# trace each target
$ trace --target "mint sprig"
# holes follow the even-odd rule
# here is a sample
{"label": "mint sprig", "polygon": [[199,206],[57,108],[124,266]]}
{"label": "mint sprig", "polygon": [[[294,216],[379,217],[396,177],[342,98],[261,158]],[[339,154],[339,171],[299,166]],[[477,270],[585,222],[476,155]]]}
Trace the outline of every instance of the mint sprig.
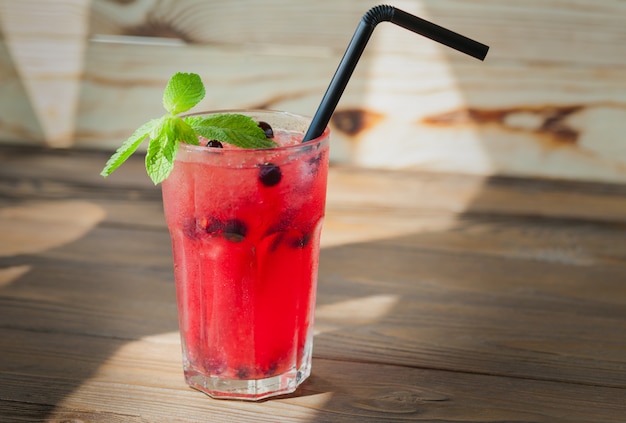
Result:
{"label": "mint sprig", "polygon": [[186,112],[199,103],[205,97],[205,89],[199,75],[191,73],[176,73],[168,82],[163,95],[163,105],[168,113],[158,119],[154,119],[142,125],[121,145],[106,163],[101,175],[106,178],[134,153],[144,140],[149,139],[145,162],[147,173],[155,185],[165,180],[172,171],[180,142],[197,145],[199,136],[209,139],[214,139],[234,145],[241,148],[273,148],[277,144],[266,137],[264,132],[252,118],[239,114],[219,114],[208,116],[188,116],[182,119],[178,114]]}

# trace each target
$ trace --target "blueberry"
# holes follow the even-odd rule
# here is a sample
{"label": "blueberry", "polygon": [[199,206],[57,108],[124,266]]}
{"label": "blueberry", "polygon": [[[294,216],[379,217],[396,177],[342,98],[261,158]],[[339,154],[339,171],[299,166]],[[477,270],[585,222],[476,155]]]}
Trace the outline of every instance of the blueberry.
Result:
{"label": "blueberry", "polygon": [[243,366],[237,370],[237,377],[240,379],[246,379],[249,377],[250,373],[249,369],[247,367]]}
{"label": "blueberry", "polygon": [[266,235],[270,235],[274,233],[288,230],[294,220],[297,216],[298,210],[296,209],[289,209],[289,208],[282,211],[275,222],[269,226],[265,234]]}
{"label": "blueberry", "polygon": [[282,173],[280,167],[272,163],[265,163],[260,165],[259,174],[259,179],[262,184],[266,186],[273,186],[277,185],[280,181],[282,177]]}
{"label": "blueberry", "polygon": [[183,232],[187,238],[192,239],[197,239],[198,237],[198,232],[197,228],[196,219],[195,218],[188,221],[184,222],[183,227]]}
{"label": "blueberry", "polygon": [[260,121],[259,123],[258,121],[258,126],[265,132],[265,136],[268,138],[274,138],[274,135],[272,127],[266,122],[262,121]]}
{"label": "blueberry", "polygon": [[273,376],[276,372],[278,369],[278,362],[272,362],[268,368],[265,372],[266,376]]}
{"label": "blueberry", "polygon": [[271,252],[276,251],[281,245],[290,247],[296,249],[301,249],[305,248],[310,244],[312,237],[312,233],[304,233],[294,230],[288,231],[281,231],[273,233],[269,235],[272,238],[268,238],[270,241],[268,249]]}
{"label": "blueberry", "polygon": [[206,146],[208,147],[219,148],[223,148],[223,146],[221,142],[217,140],[211,140],[207,142]]}
{"label": "blueberry", "polygon": [[269,251],[272,252],[276,251],[277,249],[280,245],[286,233],[282,232],[277,232],[271,235],[274,237],[272,238],[271,243],[269,247]]}
{"label": "blueberry", "polygon": [[322,157],[321,153],[307,160],[307,162],[309,166],[310,174],[314,176],[317,172],[320,166]]}
{"label": "blueberry", "polygon": [[302,248],[306,247],[309,243],[311,239],[311,234],[304,234],[302,235],[297,237],[292,240],[291,245],[294,248]]}
{"label": "blueberry", "polygon": [[230,241],[237,242],[241,242],[245,237],[248,231],[247,226],[243,221],[237,219],[233,219],[226,222],[223,226],[223,233],[224,237]]}

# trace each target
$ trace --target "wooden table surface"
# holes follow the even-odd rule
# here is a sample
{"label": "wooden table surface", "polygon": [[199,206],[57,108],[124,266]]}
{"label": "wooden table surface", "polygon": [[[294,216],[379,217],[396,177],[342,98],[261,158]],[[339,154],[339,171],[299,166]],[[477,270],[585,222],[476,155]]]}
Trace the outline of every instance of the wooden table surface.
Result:
{"label": "wooden table surface", "polygon": [[94,152],[52,151],[21,147],[0,147],[0,422],[111,422],[391,422],[414,421],[463,422],[626,422],[626,186],[396,171],[379,171],[335,167],[330,170],[328,200],[321,257],[312,376],[292,395],[256,403],[212,399],[186,386],[183,379],[169,239],[162,214],[160,191],[146,178],[141,157],[136,157],[105,181],[98,174],[108,155]]}

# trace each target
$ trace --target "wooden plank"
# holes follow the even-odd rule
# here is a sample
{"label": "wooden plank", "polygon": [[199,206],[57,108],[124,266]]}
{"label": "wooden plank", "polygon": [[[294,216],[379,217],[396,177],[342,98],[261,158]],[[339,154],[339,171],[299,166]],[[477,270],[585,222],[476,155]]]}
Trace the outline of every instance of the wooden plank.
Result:
{"label": "wooden plank", "polygon": [[[618,182],[626,182],[626,153],[620,136],[626,129],[624,66],[624,4],[615,0],[569,2],[528,0],[513,4],[490,1],[475,2],[427,0],[422,2],[400,1],[397,6],[487,43],[492,47],[486,63],[478,63],[391,25],[382,25],[370,42],[332,121],[334,136],[333,160],[369,167],[408,167],[437,172],[458,171],[486,175],[498,174]],[[0,67],[7,83],[0,85],[2,119],[0,137],[4,142],[35,143],[113,149],[142,121],[161,114],[161,91],[169,75],[180,70],[199,72],[209,87],[211,95],[199,108],[268,107],[312,115],[360,16],[376,2],[300,2],[296,4],[279,1],[260,3],[239,1],[210,4],[198,0],[170,1],[66,1],[53,3],[40,0],[5,2],[0,27]]]}
{"label": "wooden plank", "polygon": [[[207,96],[193,109],[197,111],[239,108],[271,108],[290,111],[309,115],[313,113],[340,58],[337,54],[322,58],[304,54],[294,57],[287,54],[260,52],[235,46],[153,45],[113,42],[101,42],[91,41],[86,52],[86,73],[81,95],[76,123],[76,145],[83,147],[97,145],[111,149],[115,148],[146,120],[160,116],[164,113],[161,100],[163,89],[171,75],[180,71],[199,73],[207,87]],[[120,113],[121,109],[130,111]]]}
{"label": "wooden plank", "polygon": [[[333,168],[330,173],[328,209],[323,241],[325,246],[376,238],[387,238],[414,232],[422,233],[421,239],[433,249],[440,238],[436,234],[447,230],[446,241],[459,243],[456,248],[462,248],[472,241],[474,249],[482,243],[481,222],[492,219],[496,228],[489,236],[491,246],[484,245],[483,252],[526,255],[541,260],[569,260],[580,263],[623,257],[619,236],[610,223],[622,224],[626,214],[624,192],[619,186],[555,182],[535,184],[513,179],[491,179],[485,183],[482,179],[449,175],[432,176],[412,173],[384,173],[344,168]],[[98,154],[80,156],[71,152],[40,155],[34,150],[27,153],[4,148],[6,164],[0,171],[22,179],[3,180],[0,186],[5,197],[19,198],[43,218],[49,217],[42,207],[50,207],[51,201],[58,201],[66,206],[79,205],[106,212],[104,219],[110,224],[133,225],[160,228],[164,226],[159,190],[153,187],[145,175],[140,157],[135,157],[107,180],[103,181],[98,172],[106,157]],[[603,232],[591,249],[589,245],[567,246],[572,242],[592,239],[595,230]],[[79,184],[66,182],[69,174],[63,170],[72,167],[86,182]],[[556,229],[542,239],[542,233],[556,223],[566,232]],[[535,224],[536,229],[521,229],[536,217],[544,220]],[[516,223],[508,223],[497,216],[515,216]],[[27,202],[34,196],[48,201]],[[11,221],[8,225],[16,230],[18,221]],[[453,239],[458,231],[463,232],[462,238]],[[605,222],[610,225],[596,225],[594,221]],[[569,228],[568,221],[578,226]],[[516,241],[509,243],[507,236]],[[433,230],[436,235],[428,238]],[[594,230],[587,231],[589,224]]]}
{"label": "wooden plank", "polygon": [[2,118],[0,122],[0,141],[4,144],[34,145],[39,144],[45,139],[43,132],[30,100],[29,95],[18,71],[15,66],[14,59],[2,37],[3,31],[1,21],[0,23],[0,114]]}
{"label": "wooden plank", "polygon": [[382,242],[396,245],[396,246],[440,251],[444,250],[448,253],[464,253],[470,251],[476,254],[492,255],[502,258],[511,258],[583,267],[626,263],[626,246],[624,242],[625,230],[623,223],[608,224],[568,219],[528,217],[485,217],[469,215],[461,218],[443,230],[426,228],[418,231],[407,231],[399,236]]}
{"label": "wooden plank", "polygon": [[[119,421],[128,415],[129,421],[171,421],[174,408],[176,421],[202,421],[208,414],[215,422],[242,421],[254,417],[254,421],[273,421],[280,415],[282,421],[363,421],[458,421],[470,417],[470,421],[501,421],[525,419],[538,422],[563,421],[567,422],[600,421],[617,422],[623,417],[622,389],[521,379],[513,379],[487,375],[475,375],[407,367],[338,361],[314,358],[314,374],[295,394],[269,401],[252,404],[235,401],[212,400],[184,385],[178,361],[172,358],[180,354],[174,345],[157,337],[133,342],[103,340],[80,337],[66,339],[94,352],[94,356],[73,353],[61,340],[59,334],[46,334],[36,338],[18,331],[9,334],[18,337],[25,347],[24,355],[10,354],[12,365],[21,363],[22,367],[4,371],[0,395],[1,405],[10,404],[13,410],[24,411],[34,418],[44,418],[55,421],[65,417],[89,416],[92,421]],[[47,375],[34,375],[32,371],[45,366]],[[26,407],[22,400],[27,397],[36,407]],[[357,378],[368,383],[353,383]],[[33,368],[32,363],[41,363],[39,367]]]}
{"label": "wooden plank", "polygon": [[[626,193],[623,185],[554,181],[529,181],[513,178],[484,178],[460,175],[376,171],[343,167],[331,168],[326,227],[330,235],[321,252],[313,375],[296,394],[256,404],[212,400],[183,384],[168,235],[160,211],[160,192],[144,177],[142,158],[137,156],[106,182],[98,176],[105,153],[1,147],[0,152],[0,280],[0,406],[2,418],[11,421],[61,421],[80,418],[92,421],[172,421],[172,413],[180,421],[275,421],[278,415],[285,421],[457,421],[618,422],[624,417],[626,304],[626,262],[624,212]],[[29,225],[41,227],[27,238],[46,241],[36,248],[11,254],[17,235]],[[101,220],[68,218],[73,212],[84,210],[85,203],[104,212]],[[65,231],[47,231],[57,222]]]}
{"label": "wooden plank", "polygon": [[[520,251],[514,242],[502,252],[486,238],[474,248],[470,238],[464,239],[461,232],[449,240],[445,233],[434,248],[418,234],[323,249],[320,261],[317,352],[318,356],[344,360],[350,357],[362,360],[459,371],[622,387],[626,386],[626,375],[619,370],[624,364],[622,333],[626,330],[624,308],[626,289],[622,283],[626,270],[624,259],[611,263],[580,263],[570,260],[537,259],[543,252],[543,246],[532,247],[530,242]],[[164,229],[157,231],[103,226],[94,229],[79,241],[9,263],[32,266],[30,270],[5,286],[0,295],[0,320],[10,327],[42,331],[59,330],[96,336],[132,339],[166,330],[177,330],[168,235]],[[378,316],[367,306],[371,299],[381,297],[388,300]],[[346,313],[346,301],[356,302],[358,312]],[[500,230],[482,222],[488,232]],[[464,249],[457,246],[458,238],[467,245]],[[391,339],[394,350],[386,350]],[[535,329],[521,333],[522,327]]]}
{"label": "wooden plank", "polygon": [[[369,242],[364,244],[326,249],[322,251],[318,307],[321,336],[316,339],[318,355],[336,359],[335,349],[350,350],[353,357],[368,361],[389,357],[395,363],[424,367],[542,379],[567,380],[594,384],[583,367],[599,365],[592,373],[603,374],[601,383],[624,387],[626,376],[620,369],[624,364],[622,332],[626,330],[624,308],[626,293],[623,283],[625,266],[601,266],[586,268],[508,258],[501,260],[480,255],[438,253],[405,248],[385,248],[383,242]],[[332,313],[324,319],[326,309],[337,310],[332,304],[361,300],[362,306],[342,316]],[[366,320],[370,299],[379,297],[388,298],[381,315]],[[599,364],[597,357],[606,357],[607,361]],[[330,298],[324,296],[325,291],[334,293]],[[353,320],[364,317],[364,322]]]}
{"label": "wooden plank", "polygon": [[[282,0],[274,0],[262,3],[252,2],[228,2],[207,4],[200,0],[107,2],[99,0],[94,2],[90,18],[91,34],[156,36],[178,38],[194,44],[246,44],[294,46],[313,46],[343,51],[360,18],[369,8],[379,4],[375,1],[347,1],[340,4],[329,0],[293,3]],[[548,62],[580,62],[626,65],[624,47],[615,42],[625,34],[622,15],[626,10],[621,2],[614,0],[600,0],[591,4],[583,0],[570,1],[565,8],[560,1],[525,0],[521,3],[510,4],[495,1],[467,2],[460,0],[439,1],[429,0],[419,2],[399,0],[394,6],[481,40],[487,40],[500,57],[515,60],[533,59]],[[420,42],[389,24],[376,29],[376,39],[367,50],[397,50],[425,53],[449,51],[428,42]],[[594,34],[594,37],[571,36],[583,28]]]}
{"label": "wooden plank", "polygon": [[79,240],[37,254],[15,256],[11,258],[0,257],[0,269],[7,273],[0,292],[0,322],[4,325],[39,331],[59,330],[95,336],[133,338],[164,330],[172,331],[177,329],[177,317],[169,236],[164,228],[160,231],[142,229],[133,231],[136,243],[129,242],[127,229],[114,227],[98,227]]}
{"label": "wooden plank", "polygon": [[[603,79],[593,78],[597,67],[537,67],[531,64],[513,67],[491,62],[484,64],[458,59],[449,64],[433,57],[419,58],[402,51],[385,51],[365,55],[341,101],[333,121],[333,160],[369,167],[409,167],[432,171],[460,171],[481,174],[529,175],[584,180],[625,181],[626,163],[618,134],[622,133],[624,87],[619,67],[602,71]],[[87,147],[94,145],[113,149],[141,122],[161,114],[160,97],[167,78],[181,67],[176,63],[186,63],[186,69],[200,74],[210,87],[208,97],[196,110],[223,108],[275,108],[306,114],[313,113],[339,59],[337,54],[327,57],[299,57],[261,54],[230,47],[178,47],[124,45],[93,43],[87,51],[87,80],[82,90],[76,126],[76,144]],[[119,113],[119,108],[106,107],[109,103],[123,104],[130,113]],[[530,81],[524,89],[520,90],[520,77]],[[175,69],[162,65],[164,61],[179,67]],[[380,149],[381,139],[385,140],[385,149]],[[163,72],[157,77],[155,69]]]}
{"label": "wooden plank", "polygon": [[[377,212],[392,213],[397,210],[396,217],[420,215],[425,217],[443,215],[447,216],[462,215],[506,215],[528,217],[554,217],[604,222],[623,222],[626,215],[625,189],[623,185],[556,180],[537,181],[502,177],[487,178],[470,175],[444,173],[432,174],[427,172],[370,170],[352,167],[332,166],[329,173],[328,194],[328,214],[354,211],[356,219],[362,212]],[[0,173],[3,196],[24,200],[31,198],[44,199],[74,199],[78,197],[92,201],[100,199],[99,206],[106,207],[107,200],[116,203],[122,208],[124,201],[137,201],[144,207],[150,206],[142,211],[157,218],[160,199],[160,189],[154,186],[145,173],[142,154],[136,154],[105,181],[99,174],[110,153],[13,148],[5,146],[0,149]]]}
{"label": "wooden plank", "polygon": [[[8,50],[10,57],[9,69],[15,68],[25,89],[23,93],[10,93],[18,95],[17,99],[7,96],[9,105],[16,100],[20,105],[24,100],[20,94],[26,94],[34,113],[24,124],[20,121],[8,123],[18,132],[9,134],[10,139],[17,140],[19,135],[27,134],[27,142],[35,135],[30,130],[35,122],[42,132],[43,138],[39,141],[54,147],[67,147],[73,145],[77,100],[79,96],[84,59],[84,50],[88,29],[89,2],[81,0],[65,0],[61,2],[43,2],[39,0],[26,0],[18,2],[3,0],[0,4],[0,31],[5,35],[0,43]],[[0,60],[0,66],[6,67],[5,60]]]}

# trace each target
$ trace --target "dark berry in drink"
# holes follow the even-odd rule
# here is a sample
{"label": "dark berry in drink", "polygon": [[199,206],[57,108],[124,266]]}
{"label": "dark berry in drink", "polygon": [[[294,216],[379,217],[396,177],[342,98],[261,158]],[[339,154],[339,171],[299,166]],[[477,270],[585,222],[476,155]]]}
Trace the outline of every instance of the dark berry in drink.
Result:
{"label": "dark berry in drink", "polygon": [[280,167],[272,163],[265,163],[260,165],[259,174],[259,179],[262,184],[269,187],[277,185],[280,181],[282,177],[282,173]]}
{"label": "dark berry in drink", "polygon": [[194,240],[199,238],[199,228],[197,224],[197,222],[195,218],[185,222],[182,227],[183,227],[183,232],[187,238]]}
{"label": "dark berry in drink", "polygon": [[279,366],[278,362],[274,361],[273,361],[268,368],[265,373],[266,376],[273,376],[276,372]]}
{"label": "dark berry in drink", "polygon": [[293,248],[303,248],[307,246],[311,238],[311,234],[301,234],[303,235],[297,237],[293,239],[291,244]]}
{"label": "dark berry in drink", "polygon": [[258,124],[259,127],[265,132],[265,136],[268,138],[274,138],[274,135],[272,127],[266,122],[262,121],[261,120]]}
{"label": "dark berry in drink", "polygon": [[237,370],[237,377],[240,379],[247,379],[250,375],[250,371],[247,367],[243,366]]}
{"label": "dark berry in drink", "polygon": [[211,140],[209,141],[208,141],[206,146],[208,147],[219,148],[223,148],[223,146],[221,142],[217,140]]}
{"label": "dark berry in drink", "polygon": [[318,154],[318,155],[307,160],[307,162],[309,166],[309,171],[311,175],[315,175],[320,167],[320,163],[322,158],[321,154]]}
{"label": "dark berry in drink", "polygon": [[247,226],[243,221],[237,219],[233,219],[226,222],[223,227],[223,233],[224,237],[230,241],[237,242],[241,242],[245,237],[248,231]]}

